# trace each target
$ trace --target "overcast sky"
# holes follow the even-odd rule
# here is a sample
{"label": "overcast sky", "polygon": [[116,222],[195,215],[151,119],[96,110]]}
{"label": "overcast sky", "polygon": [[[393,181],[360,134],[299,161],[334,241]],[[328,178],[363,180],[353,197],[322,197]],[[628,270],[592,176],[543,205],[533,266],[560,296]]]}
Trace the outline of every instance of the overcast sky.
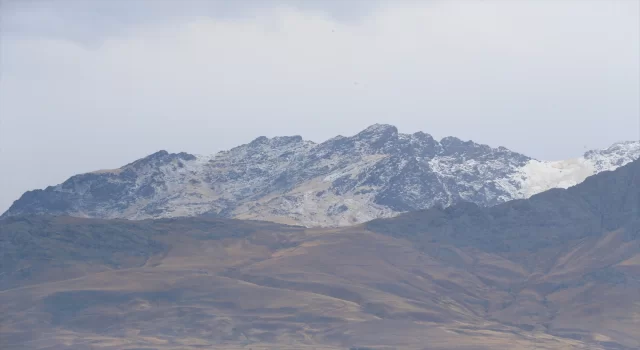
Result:
{"label": "overcast sky", "polygon": [[74,174],[104,168],[114,168],[161,149],[207,154],[248,142],[258,136],[297,135],[319,142],[339,134],[351,135],[373,123],[391,123],[407,134],[421,130],[440,138],[451,135],[513,150],[541,159],[560,159],[580,156],[586,149],[606,147],[613,142],[640,138],[640,0],[518,1],[347,1],[315,0],[170,1],[0,0],[0,213],[25,191],[59,183]]}

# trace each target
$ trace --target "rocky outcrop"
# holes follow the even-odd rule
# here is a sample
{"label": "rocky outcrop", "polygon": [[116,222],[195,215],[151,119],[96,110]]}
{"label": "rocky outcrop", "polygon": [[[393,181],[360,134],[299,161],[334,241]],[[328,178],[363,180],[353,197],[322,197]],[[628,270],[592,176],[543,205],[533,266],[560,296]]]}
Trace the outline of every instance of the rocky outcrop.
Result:
{"label": "rocky outcrop", "polygon": [[202,215],[230,218],[257,219],[314,226],[342,226],[395,215],[403,212],[440,206],[445,207],[461,202],[471,202],[481,206],[491,206],[514,199],[525,198],[554,187],[569,187],[581,182],[588,176],[624,165],[640,156],[640,142],[618,143],[605,150],[590,151],[580,158],[555,162],[539,161],[501,147],[495,148],[449,136],[438,141],[427,133],[401,134],[394,126],[376,124],[351,137],[338,136],[319,144],[304,140],[299,136],[266,138],[260,137],[247,144],[209,156],[196,156],[185,153],[171,154],[161,151],[114,170],[107,170],[73,176],[62,184],[25,193],[4,215],[41,214],[68,215],[84,217],[137,219]]}

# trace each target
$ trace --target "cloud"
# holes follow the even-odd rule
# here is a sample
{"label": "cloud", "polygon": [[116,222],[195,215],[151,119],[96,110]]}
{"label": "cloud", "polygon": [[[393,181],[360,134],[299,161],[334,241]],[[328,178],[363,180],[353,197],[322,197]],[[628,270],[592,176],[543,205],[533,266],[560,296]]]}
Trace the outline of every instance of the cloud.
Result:
{"label": "cloud", "polygon": [[317,0],[247,0],[239,1],[217,0],[183,0],[178,4],[173,0],[86,1],[82,0],[5,0],[3,7],[3,23],[0,25],[4,33],[27,36],[46,37],[71,40],[88,47],[95,47],[111,36],[126,36],[132,29],[152,25],[178,25],[183,22],[199,18],[209,18],[228,21],[235,20],[249,21],[270,15],[276,10],[287,9],[317,13],[339,22],[350,22],[362,19],[380,7],[380,0],[323,1]]}
{"label": "cloud", "polygon": [[587,148],[604,147],[618,140],[638,139],[640,94],[638,1],[523,1],[387,2],[374,5],[346,2],[257,2],[246,8],[222,6],[233,2],[180,2],[132,1],[51,1],[5,2],[2,23],[0,101],[0,161],[5,181],[0,184],[0,211],[26,190],[58,183],[76,173],[118,166],[158,150],[210,153],[249,141],[255,137],[298,134],[318,142],[338,134],[352,134],[375,122],[393,123],[403,132],[426,131],[437,137],[453,136],[506,147],[538,158],[555,159],[578,156]]}

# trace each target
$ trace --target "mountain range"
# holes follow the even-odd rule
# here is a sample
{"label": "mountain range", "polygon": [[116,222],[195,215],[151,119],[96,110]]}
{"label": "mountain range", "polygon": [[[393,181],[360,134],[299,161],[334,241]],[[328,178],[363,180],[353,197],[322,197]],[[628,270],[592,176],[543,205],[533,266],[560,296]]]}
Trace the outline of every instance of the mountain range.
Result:
{"label": "mountain range", "polygon": [[427,133],[401,134],[395,126],[376,124],[351,137],[338,136],[319,144],[304,140],[299,136],[266,138],[260,137],[247,144],[209,156],[197,156],[185,153],[172,154],[161,151],[116,169],[98,171],[74,176],[61,184],[25,193],[2,216],[30,214],[68,215],[80,217],[141,219],[204,215],[209,217],[265,220],[289,224],[330,227],[351,225],[378,218],[391,217],[400,213],[435,207],[446,207],[463,201],[489,207],[515,199],[522,199],[551,188],[566,188],[581,182],[588,176],[607,170],[614,169],[640,157],[640,142],[620,142],[606,149],[589,151],[579,158],[560,161],[540,161],[501,147],[495,148],[448,136],[438,141]]}
{"label": "mountain range", "polygon": [[[568,189],[552,189],[532,196],[487,207],[468,202],[415,211],[348,227],[330,228],[309,228],[252,220],[234,220],[199,216],[142,220],[98,219],[43,215],[13,215],[0,218],[0,344],[3,350],[26,349],[243,349],[490,350],[547,349],[632,350],[640,347],[640,159],[610,171],[603,171]],[[180,159],[188,169],[189,155],[158,155],[156,161]],[[121,174],[143,167],[148,160],[125,167]]]}

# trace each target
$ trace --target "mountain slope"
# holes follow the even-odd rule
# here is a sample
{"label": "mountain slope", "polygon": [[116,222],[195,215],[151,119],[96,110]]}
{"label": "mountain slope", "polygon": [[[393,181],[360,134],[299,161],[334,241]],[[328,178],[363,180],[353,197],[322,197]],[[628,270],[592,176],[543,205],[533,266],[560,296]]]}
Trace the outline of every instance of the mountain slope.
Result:
{"label": "mountain slope", "polygon": [[308,229],[265,222],[196,218],[180,218],[134,221],[29,216],[0,218],[0,342],[4,349],[192,349],[205,348],[228,349],[506,349],[640,349],[640,167],[638,160],[611,172],[603,172],[568,190],[554,189],[525,200],[514,201],[487,208],[467,203],[409,213],[352,227]]}
{"label": "mountain slope", "polygon": [[582,183],[568,189],[553,189],[524,200],[517,200],[484,209],[473,204],[462,204],[443,209],[437,208],[404,214],[392,219],[379,219],[365,224],[370,231],[410,240],[423,251],[447,261],[479,276],[488,272],[473,256],[489,254],[506,259],[507,265],[517,266],[520,270],[515,274],[513,269],[493,271],[483,277],[492,281],[510,292],[509,301],[493,314],[493,319],[506,323],[515,323],[532,326],[542,325],[551,334],[580,339],[591,338],[596,331],[602,339],[618,339],[621,344],[607,344],[612,348],[640,348],[640,340],[629,332],[640,325],[640,162],[635,161],[614,171],[607,171],[588,178]]}
{"label": "mountain slope", "polygon": [[463,203],[446,208],[434,208],[402,214],[394,218],[373,220],[365,224],[368,229],[376,232],[409,239],[419,244],[450,244],[458,246],[471,246],[487,251],[514,254],[536,255],[538,250],[545,248],[560,249],[562,243],[568,240],[580,240],[618,230],[624,230],[628,239],[640,239],[640,160],[636,160],[613,171],[606,171],[588,178],[582,183],[567,189],[553,189],[533,196],[525,200],[516,200],[485,208],[469,203]]}
{"label": "mountain slope", "polygon": [[229,218],[255,219],[315,226],[342,226],[395,215],[402,212],[455,204],[464,201],[489,206],[520,198],[525,198],[553,187],[569,187],[600,171],[614,169],[640,157],[640,142],[618,143],[605,150],[587,152],[582,158],[556,162],[537,161],[502,147],[495,148],[449,137],[436,141],[426,133],[400,134],[394,126],[376,124],[351,137],[336,137],[320,144],[304,141],[300,136],[267,138],[261,137],[247,144],[210,156],[196,156],[185,153],[172,154],[162,151],[117,169],[77,175],[59,185],[25,193],[4,215],[38,214],[69,215],[83,217],[136,219],[204,215]]}

